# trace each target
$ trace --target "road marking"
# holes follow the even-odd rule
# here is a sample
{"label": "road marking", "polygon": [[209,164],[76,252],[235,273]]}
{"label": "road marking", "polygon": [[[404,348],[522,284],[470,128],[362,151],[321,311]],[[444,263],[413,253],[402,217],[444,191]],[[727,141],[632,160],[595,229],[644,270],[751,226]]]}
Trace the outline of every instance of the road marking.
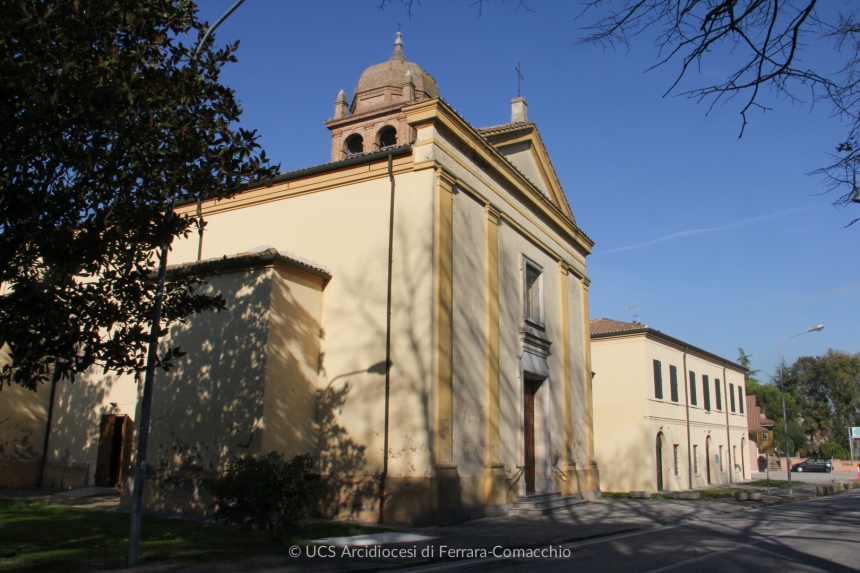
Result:
{"label": "road marking", "polygon": [[[685,519],[675,525],[663,525],[623,534],[606,536],[595,539],[559,544],[560,548],[576,548],[619,540],[632,537],[665,531],[681,527],[693,525],[699,522],[708,522],[715,524],[721,521],[731,521],[736,518],[747,517],[734,513],[728,514],[711,515],[704,517]],[[502,561],[504,557],[489,557],[475,559],[459,560],[416,567],[406,567],[391,571],[391,573],[403,572],[418,573],[454,569],[494,561]],[[716,555],[733,551],[797,532],[821,524],[812,524],[740,545],[710,553],[685,561],[647,572],[654,573],[671,570],[681,565],[698,561]],[[789,509],[795,505],[813,501],[826,500],[833,501],[830,496],[825,497],[818,497],[777,506],[765,506],[751,509],[772,509],[776,510]],[[849,509],[846,515],[856,515],[848,508],[837,508],[835,510],[845,515],[844,509]]]}
{"label": "road marking", "polygon": [[648,571],[647,573],[659,573],[670,570],[719,555],[756,545],[770,540],[776,538],[792,534],[806,529],[812,527],[818,526],[820,524],[810,524],[805,526],[763,538],[743,544],[738,545],[725,549],[713,552],[690,559],[660,568]]}

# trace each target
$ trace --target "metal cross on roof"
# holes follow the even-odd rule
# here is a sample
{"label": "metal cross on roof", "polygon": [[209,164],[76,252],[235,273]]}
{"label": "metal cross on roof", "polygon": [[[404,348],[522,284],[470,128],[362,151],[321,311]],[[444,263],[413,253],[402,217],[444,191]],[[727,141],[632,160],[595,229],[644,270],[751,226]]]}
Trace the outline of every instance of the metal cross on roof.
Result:
{"label": "metal cross on roof", "polygon": [[517,96],[521,98],[521,80],[525,80],[521,73],[521,66],[519,62],[518,61],[518,65],[514,68],[517,73],[518,79],[518,89]]}

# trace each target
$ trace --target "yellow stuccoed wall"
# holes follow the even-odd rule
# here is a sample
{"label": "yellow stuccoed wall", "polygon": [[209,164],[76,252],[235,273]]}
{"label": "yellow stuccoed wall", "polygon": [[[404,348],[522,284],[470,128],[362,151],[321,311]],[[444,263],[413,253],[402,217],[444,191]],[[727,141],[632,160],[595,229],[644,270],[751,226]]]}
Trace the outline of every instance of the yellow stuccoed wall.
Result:
{"label": "yellow stuccoed wall", "polygon": [[[639,333],[592,340],[593,363],[595,372],[594,391],[596,454],[601,470],[601,490],[606,491],[657,491],[657,473],[656,442],[658,434],[662,434],[663,490],[677,491],[741,481],[750,478],[746,414],[741,414],[737,404],[737,388],[745,382],[741,372],[693,351],[687,352],[684,370],[684,349]],[[663,399],[656,399],[654,391],[653,359],[661,362],[663,377]],[[675,365],[678,373],[678,402],[671,401],[670,365]],[[705,411],[702,384],[702,375],[708,375],[712,411]],[[697,404],[689,407],[689,371],[695,372]],[[732,414],[726,393],[729,383],[734,385],[736,411]],[[720,380],[723,409],[717,410],[714,386],[716,378]],[[678,453],[677,475],[675,471],[675,445]],[[688,432],[687,412],[689,412],[689,441]],[[717,460],[721,446],[723,455]],[[694,445],[698,461],[694,460]],[[707,476],[710,462],[710,482]]]}
{"label": "yellow stuccoed wall", "polygon": [[[51,381],[39,386],[35,393],[16,384],[0,388],[0,487],[31,487],[37,485],[44,451],[45,426],[47,418]],[[3,346],[0,350],[0,366],[9,363],[8,346]]]}
{"label": "yellow stuccoed wall", "polygon": [[[405,109],[418,137],[413,149],[391,158],[396,192],[394,209],[389,437],[385,522],[441,524],[505,513],[510,502],[526,491],[517,467],[523,465],[523,257],[543,267],[544,338],[551,344],[546,366],[549,374],[536,395],[536,489],[592,497],[599,492],[591,423],[586,260],[591,244],[561,209],[547,206],[549,200],[437,99]],[[246,191],[232,199],[202,205],[207,226],[202,243],[203,261],[271,247],[326,268],[332,279],[324,281],[278,263],[224,272],[210,283],[229,302],[226,312],[194,316],[187,324],[174,326],[165,345],[181,346],[190,353],[169,373],[157,373],[150,446],[147,508],[211,512],[206,485],[234,455],[275,450],[286,454],[313,453],[331,488],[321,508],[326,516],[376,521],[384,439],[386,304],[390,195],[388,160],[382,157],[363,163],[341,165]],[[99,421],[111,400],[134,414],[138,387],[133,381],[93,377],[79,388],[64,390],[59,402],[65,412],[50,445],[53,459],[89,464],[94,475]],[[198,236],[174,242],[170,264],[191,263],[197,259]],[[196,206],[186,205],[177,212],[192,217]]]}

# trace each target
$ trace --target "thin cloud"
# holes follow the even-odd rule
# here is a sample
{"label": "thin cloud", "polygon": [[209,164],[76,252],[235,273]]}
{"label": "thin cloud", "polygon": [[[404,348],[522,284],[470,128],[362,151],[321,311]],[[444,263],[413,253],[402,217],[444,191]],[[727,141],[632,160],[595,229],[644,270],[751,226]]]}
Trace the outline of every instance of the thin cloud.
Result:
{"label": "thin cloud", "polygon": [[607,251],[601,254],[606,254],[645,247],[658,243],[677,238],[688,237],[710,233],[748,225],[789,214],[811,209],[814,207],[804,207],[795,209],[787,210],[752,218],[722,226],[709,228],[694,229],[675,233],[643,243],[614,249]]}

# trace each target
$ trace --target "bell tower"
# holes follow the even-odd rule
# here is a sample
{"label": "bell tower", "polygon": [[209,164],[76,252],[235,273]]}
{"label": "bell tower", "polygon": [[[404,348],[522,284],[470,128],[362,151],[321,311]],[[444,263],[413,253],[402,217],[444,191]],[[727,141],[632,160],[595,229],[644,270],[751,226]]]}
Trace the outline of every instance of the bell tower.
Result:
{"label": "bell tower", "polygon": [[393,53],[388,61],[371,66],[363,72],[356,87],[351,105],[347,108],[346,94],[341,90],[335,103],[335,116],[324,123],[332,134],[332,161],[338,161],[355,154],[377,151],[391,146],[412,143],[416,138],[415,130],[409,126],[402,108],[411,104],[438,97],[439,93],[435,80],[415,63],[406,61],[403,51],[401,32],[397,32]]}

